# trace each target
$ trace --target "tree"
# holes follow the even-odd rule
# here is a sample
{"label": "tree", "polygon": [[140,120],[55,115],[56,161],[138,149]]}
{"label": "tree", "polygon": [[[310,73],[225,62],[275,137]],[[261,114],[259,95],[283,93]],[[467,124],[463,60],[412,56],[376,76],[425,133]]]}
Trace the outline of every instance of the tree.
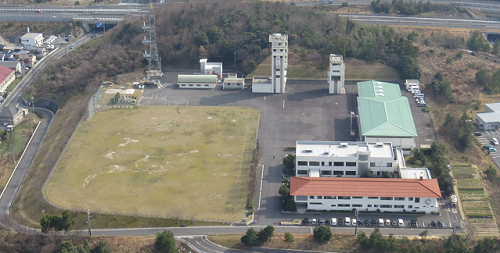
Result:
{"label": "tree", "polygon": [[154,245],[156,249],[160,252],[166,253],[170,253],[177,252],[177,248],[173,233],[170,231],[164,231],[161,233],[157,233]]}
{"label": "tree", "polygon": [[411,56],[405,56],[403,59],[403,63],[400,68],[400,73],[403,78],[412,79],[420,79],[421,73],[421,69],[416,58],[415,58]]}
{"label": "tree", "polygon": [[323,226],[316,227],[313,231],[314,237],[318,242],[322,242],[329,241],[332,237],[333,236],[331,231],[329,227],[322,225]]}
{"label": "tree", "polygon": [[284,165],[283,171],[285,175],[294,175],[295,163],[295,157],[293,154],[289,154],[283,158],[283,167]]}
{"label": "tree", "polygon": [[288,232],[285,232],[284,237],[284,241],[288,243],[292,243],[295,242],[294,237],[294,235]]}
{"label": "tree", "polygon": [[249,228],[246,233],[242,238],[241,236],[241,243],[245,244],[246,245],[254,245],[258,238],[257,237],[257,233],[253,228]]}
{"label": "tree", "polygon": [[499,242],[494,238],[489,237],[485,237],[483,240],[479,240],[477,244],[474,249],[474,253],[489,253],[498,252],[498,250],[500,250]]}
{"label": "tree", "polygon": [[257,236],[259,241],[262,242],[266,242],[270,240],[274,235],[274,227],[269,225],[263,229],[260,230]]}
{"label": "tree", "polygon": [[357,236],[357,242],[360,244],[362,248],[366,250],[371,248],[371,241],[363,231],[360,231]]}
{"label": "tree", "polygon": [[74,221],[71,219],[70,214],[68,210],[64,210],[62,213],[62,218],[57,215],[53,215],[47,214],[43,216],[40,222],[42,232],[46,234],[49,230],[54,229],[55,231],[59,231],[64,230],[65,232],[69,232],[70,226],[74,224]]}
{"label": "tree", "polygon": [[74,5],[77,6],[81,5],[80,4],[80,2],[79,1],[75,1]]}
{"label": "tree", "polygon": [[290,183],[287,178],[283,180],[283,185],[281,186],[279,190],[281,206],[282,210],[287,211],[297,211],[293,196],[290,196]]}
{"label": "tree", "polygon": [[106,241],[100,240],[102,241],[98,241],[90,251],[90,253],[111,253],[111,250],[109,246]]}
{"label": "tree", "polygon": [[481,50],[482,51],[488,51],[490,50],[490,46],[488,42],[484,37],[479,31],[474,31],[467,42],[468,47],[472,50],[477,51]]}
{"label": "tree", "polygon": [[71,241],[62,241],[58,246],[58,252],[63,253],[79,253],[79,252],[76,246],[73,245]]}
{"label": "tree", "polygon": [[371,169],[367,169],[365,172],[360,175],[360,177],[368,178],[372,178],[373,177],[373,173]]}
{"label": "tree", "polygon": [[485,172],[486,177],[489,181],[493,181],[497,178],[497,174],[496,169],[491,166],[489,166],[489,167]]}

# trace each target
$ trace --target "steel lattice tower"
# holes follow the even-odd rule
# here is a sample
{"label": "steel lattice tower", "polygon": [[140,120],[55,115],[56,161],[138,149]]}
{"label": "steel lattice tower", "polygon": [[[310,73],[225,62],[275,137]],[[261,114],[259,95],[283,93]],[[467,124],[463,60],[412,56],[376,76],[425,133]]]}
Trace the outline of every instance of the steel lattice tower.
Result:
{"label": "steel lattice tower", "polygon": [[162,73],[161,60],[158,54],[157,44],[156,40],[155,17],[154,9],[151,3],[149,14],[149,21],[148,25],[144,24],[142,28],[146,31],[149,31],[149,40],[144,37],[143,44],[149,44],[149,53],[146,51],[143,56],[148,59],[149,65],[149,73],[157,73],[157,75]]}

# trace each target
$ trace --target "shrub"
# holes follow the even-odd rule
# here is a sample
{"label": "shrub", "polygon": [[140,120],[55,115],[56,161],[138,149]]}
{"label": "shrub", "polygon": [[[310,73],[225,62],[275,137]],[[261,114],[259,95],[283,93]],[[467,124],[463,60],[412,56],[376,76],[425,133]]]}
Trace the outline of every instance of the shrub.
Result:
{"label": "shrub", "polygon": [[329,241],[332,237],[333,236],[331,231],[329,227],[322,225],[323,226],[316,227],[313,231],[314,237],[318,242],[322,242]]}

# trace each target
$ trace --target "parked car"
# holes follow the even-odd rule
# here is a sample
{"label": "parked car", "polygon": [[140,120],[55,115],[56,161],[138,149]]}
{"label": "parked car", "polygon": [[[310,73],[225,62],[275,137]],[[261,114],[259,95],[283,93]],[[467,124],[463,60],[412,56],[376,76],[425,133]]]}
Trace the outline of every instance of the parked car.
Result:
{"label": "parked car", "polygon": [[413,220],[410,222],[410,226],[413,227],[418,227],[417,220]]}
{"label": "parked car", "polygon": [[444,222],[441,220],[440,219],[437,223],[437,226],[440,227],[444,227]]}
{"label": "parked car", "polygon": [[385,219],[380,218],[378,221],[378,226],[383,227],[385,225],[384,220]]}
{"label": "parked car", "polygon": [[489,146],[488,149],[488,151],[492,152],[496,152],[496,148]]}
{"label": "parked car", "polygon": [[495,145],[499,145],[499,142],[497,138],[492,138],[492,143]]}
{"label": "parked car", "polygon": [[318,221],[318,225],[324,225],[325,222],[323,218],[319,218]]}
{"label": "parked car", "polygon": [[377,226],[378,225],[378,221],[374,219],[373,218],[370,222],[370,226]]}
{"label": "parked car", "polygon": [[312,218],[311,221],[310,225],[317,225],[317,219],[316,218]]}
{"label": "parked car", "polygon": [[337,226],[337,219],[335,218],[331,218],[330,223],[331,226]]}
{"label": "parked car", "polygon": [[430,227],[436,227],[437,225],[438,224],[434,221],[431,221],[430,223]]}
{"label": "parked car", "polygon": [[345,226],[350,226],[351,225],[351,221],[350,217],[345,217],[344,222]]}
{"label": "parked car", "polygon": [[42,13],[42,10],[36,10],[35,13]]}
{"label": "parked car", "polygon": [[398,224],[397,220],[393,220],[391,225],[394,227],[397,227],[398,225]]}
{"label": "parked car", "polygon": [[352,219],[351,224],[352,226],[356,226],[357,224],[357,220],[356,219]]}
{"label": "parked car", "polygon": [[344,224],[343,220],[338,220],[338,226],[344,226]]}
{"label": "parked car", "polygon": [[403,219],[398,219],[398,226],[400,227],[404,227],[404,223]]}
{"label": "parked car", "polygon": [[304,218],[303,221],[303,223],[301,224],[305,225],[309,225],[309,221],[310,223],[309,218]]}
{"label": "parked car", "polygon": [[368,220],[364,220],[364,226],[371,226],[370,220],[366,219]]}
{"label": "parked car", "polygon": [[475,132],[474,135],[477,136],[481,136],[483,135],[479,132]]}
{"label": "parked car", "polygon": [[391,226],[391,220],[390,219],[386,219],[385,222],[385,226]]}

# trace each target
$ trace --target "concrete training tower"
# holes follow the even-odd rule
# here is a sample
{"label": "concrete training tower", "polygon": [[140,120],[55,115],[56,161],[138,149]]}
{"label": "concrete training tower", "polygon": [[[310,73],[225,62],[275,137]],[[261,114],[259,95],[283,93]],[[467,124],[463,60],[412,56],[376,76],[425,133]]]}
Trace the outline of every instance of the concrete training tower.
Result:
{"label": "concrete training tower", "polygon": [[345,70],[345,65],[343,61],[343,56],[341,55],[330,54],[329,61],[328,84],[329,82],[329,94],[345,94],[344,84]]}
{"label": "concrete training tower", "polygon": [[269,42],[272,43],[272,76],[271,80],[272,80],[273,93],[285,93],[287,69],[288,61],[288,36],[279,33],[269,34]]}

